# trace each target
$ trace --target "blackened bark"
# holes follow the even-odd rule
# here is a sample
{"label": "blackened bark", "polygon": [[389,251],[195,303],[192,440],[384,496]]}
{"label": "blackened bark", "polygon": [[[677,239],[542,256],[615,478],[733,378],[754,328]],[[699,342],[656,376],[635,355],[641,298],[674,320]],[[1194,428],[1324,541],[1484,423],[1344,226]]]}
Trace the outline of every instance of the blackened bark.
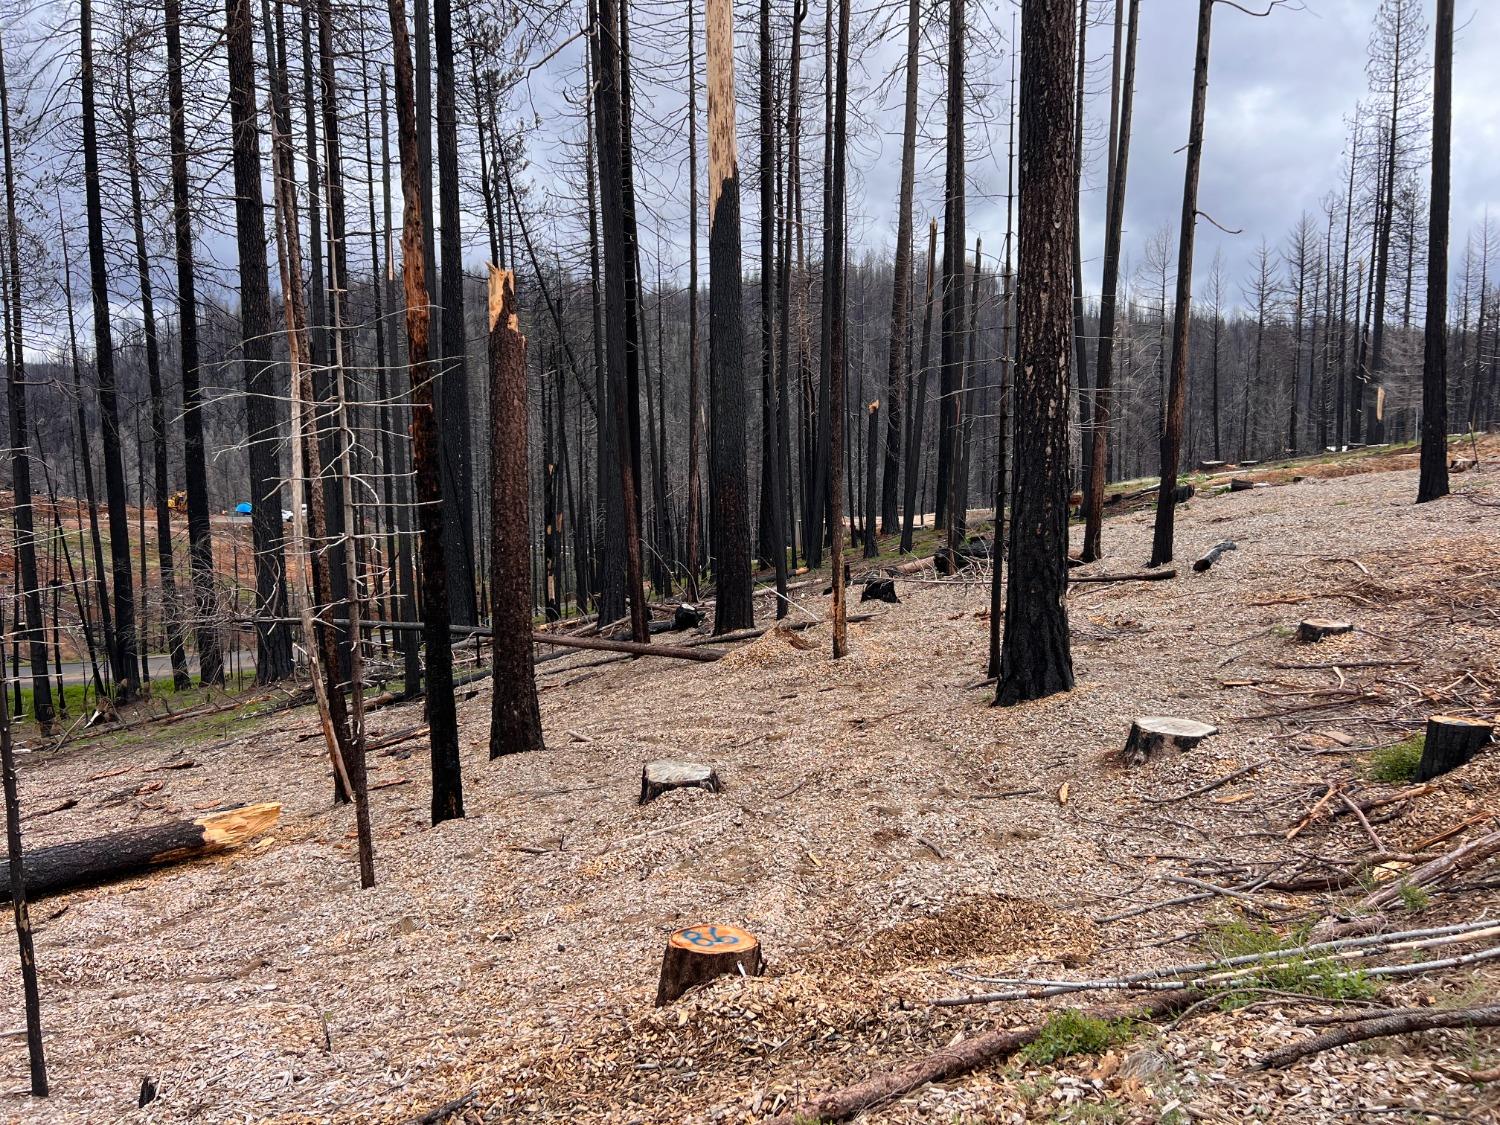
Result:
{"label": "blackened bark", "polygon": [[881,497],[881,529],[884,534],[895,534],[900,526],[897,501],[901,475],[904,407],[903,386],[910,378],[909,364],[910,300],[913,247],[913,212],[920,27],[920,0],[908,0],[905,90],[900,194],[893,280],[885,404],[886,432]]}
{"label": "blackened bark", "polygon": [[216,611],[216,585],[208,494],[208,482],[203,425],[195,269],[189,184],[181,38],[181,0],[165,0],[172,191],[177,285],[178,330],[183,402],[183,462],[187,499],[187,521],[199,681],[203,685],[217,685],[225,682]]}
{"label": "blackened bark", "polygon": [[709,0],[706,17],[708,80],[710,314],[709,336],[711,387],[713,485],[711,494],[717,587],[714,623],[715,635],[754,625],[746,429],[747,415],[743,369],[740,192],[735,143],[733,67],[733,32],[731,0]]}
{"label": "blackened bark", "polygon": [[[1177,263],[1170,379],[1165,419],[1160,445],[1160,474],[1151,566],[1161,566],[1173,558],[1176,491],[1187,390],[1190,341],[1192,277],[1198,186],[1202,152],[1209,62],[1212,12],[1215,0],[1200,0],[1192,105],[1186,159]],[[1293,426],[1295,430],[1296,369],[1293,373]],[[1299,321],[1301,284],[1299,280]]]}
{"label": "blackened bark", "polygon": [[961,456],[962,389],[964,362],[964,332],[966,323],[965,258],[965,47],[965,0],[949,0],[947,95],[947,137],[941,325],[939,432],[937,479],[937,525],[962,538],[964,514],[951,511],[955,492],[952,482]]}
{"label": "blackened bark", "polygon": [[420,183],[422,169],[418,147],[413,71],[404,0],[388,0],[388,12],[392,31],[403,202],[402,253],[411,400],[412,453],[419,517],[428,716],[432,755],[432,823],[464,816],[453,675],[446,564],[443,548],[443,503],[438,430],[434,410],[433,370],[429,360],[430,315],[424,249],[424,219]]}
{"label": "blackened bark", "polygon": [[1074,7],[1045,0],[1023,0],[1020,54],[1022,83],[1019,117],[1019,266],[1017,356],[1015,385],[1016,451],[1013,485],[1009,580],[996,705],[1009,705],[1071,689],[1074,684],[1066,608],[1069,474],[1068,367],[1071,357],[1072,240]]}
{"label": "blackened bark", "polygon": [[1447,450],[1447,310],[1452,98],[1452,48],[1455,0],[1436,0],[1433,135],[1423,387],[1423,405],[1418,502],[1425,502],[1449,494]]}
{"label": "blackened bark", "polygon": [[85,188],[98,389],[109,526],[113,593],[114,643],[112,655],[117,696],[121,702],[133,700],[138,692],[138,651],[135,620],[134,589],[116,387],[98,159],[92,47],[92,0],[83,0],[80,8],[81,92],[82,102]]}
{"label": "blackened bark", "polygon": [[1139,0],[1130,0],[1129,19],[1120,102],[1119,128],[1114,163],[1114,175],[1109,194],[1110,213],[1107,220],[1096,373],[1093,388],[1093,425],[1082,559],[1096,561],[1102,554],[1102,508],[1107,475],[1113,404],[1113,366],[1117,296],[1132,119],[1139,6]]}
{"label": "blackened bark", "polygon": [[699,223],[697,97],[696,35],[693,18],[694,0],[687,0],[690,211],[689,247],[688,340],[689,356],[687,507],[685,551],[689,600],[696,601],[701,570],[702,509],[701,462],[701,439],[704,426],[702,402],[698,299],[699,294],[698,247]]}
{"label": "blackened bark", "polygon": [[760,240],[760,328],[763,422],[762,442],[761,517],[761,545],[774,567],[777,593],[777,618],[787,614],[787,557],[785,547],[784,495],[780,451],[781,407],[779,401],[780,378],[775,335],[776,282],[775,253],[775,121],[772,104],[772,45],[770,15],[771,0],[759,0],[759,116]]}
{"label": "blackened bark", "polygon": [[519,331],[514,273],[492,267],[489,279],[489,335],[491,441],[491,551],[493,697],[489,757],[544,748],[534,674],[531,631],[531,582],[527,456],[527,412],[526,339]]}
{"label": "blackened bark", "polygon": [[831,248],[831,254],[825,254],[825,285],[830,288],[825,297],[832,309],[831,348],[825,369],[830,375],[830,500],[832,600],[832,657],[837,660],[847,654],[846,584],[843,579],[845,532],[842,489],[844,432],[847,328],[845,314],[847,260],[846,237],[846,161],[850,0],[839,0],[838,36],[837,40],[829,214],[824,217],[830,231],[825,246]]}
{"label": "blackened bark", "polygon": [[914,521],[916,512],[919,471],[928,394],[932,323],[935,299],[935,284],[937,224],[935,219],[930,221],[926,269],[925,309],[922,327],[920,358],[916,375],[916,389],[907,441],[902,530],[900,551],[905,554],[912,550]]}

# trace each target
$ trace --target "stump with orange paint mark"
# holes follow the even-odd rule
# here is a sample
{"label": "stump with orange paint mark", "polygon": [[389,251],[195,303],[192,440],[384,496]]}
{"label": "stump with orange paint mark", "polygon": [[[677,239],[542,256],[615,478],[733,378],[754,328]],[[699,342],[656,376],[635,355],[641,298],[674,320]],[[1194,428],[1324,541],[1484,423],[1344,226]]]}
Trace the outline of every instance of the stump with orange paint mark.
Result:
{"label": "stump with orange paint mark", "polygon": [[669,938],[663,957],[656,1002],[657,1007],[672,1003],[690,989],[722,975],[735,974],[757,976],[763,972],[764,964],[758,939],[739,927],[722,924],[705,924],[676,931]]}

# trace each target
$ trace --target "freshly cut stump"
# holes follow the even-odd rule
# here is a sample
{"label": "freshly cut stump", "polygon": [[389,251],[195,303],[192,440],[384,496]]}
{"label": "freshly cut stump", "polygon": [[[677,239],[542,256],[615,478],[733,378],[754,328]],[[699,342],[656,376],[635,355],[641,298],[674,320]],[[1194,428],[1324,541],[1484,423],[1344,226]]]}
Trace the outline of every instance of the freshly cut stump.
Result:
{"label": "freshly cut stump", "polygon": [[681,788],[699,788],[716,793],[721,791],[722,785],[713,768],[702,764],[670,760],[659,760],[646,763],[643,769],[639,804],[644,804],[671,790]]}
{"label": "freshly cut stump", "polygon": [[1158,751],[1165,748],[1188,750],[1196,746],[1202,740],[1218,733],[1218,728],[1195,720],[1173,717],[1152,716],[1138,718],[1133,722],[1128,739],[1120,754],[1120,759],[1125,765],[1142,765]]}
{"label": "freshly cut stump", "polygon": [[1315,643],[1327,637],[1352,632],[1354,627],[1351,623],[1332,619],[1315,618],[1302,621],[1297,628],[1297,641],[1306,644]]}
{"label": "freshly cut stump", "polygon": [[1414,780],[1426,781],[1448,772],[1468,762],[1484,747],[1491,742],[1494,724],[1474,718],[1455,716],[1431,716],[1428,720],[1422,757]]}
{"label": "freshly cut stump", "polygon": [[752,934],[734,925],[698,925],[677,931],[670,936],[664,953],[655,1005],[659,1007],[673,1002],[691,988],[722,975],[738,973],[747,976],[759,976],[765,968],[759,943]]}

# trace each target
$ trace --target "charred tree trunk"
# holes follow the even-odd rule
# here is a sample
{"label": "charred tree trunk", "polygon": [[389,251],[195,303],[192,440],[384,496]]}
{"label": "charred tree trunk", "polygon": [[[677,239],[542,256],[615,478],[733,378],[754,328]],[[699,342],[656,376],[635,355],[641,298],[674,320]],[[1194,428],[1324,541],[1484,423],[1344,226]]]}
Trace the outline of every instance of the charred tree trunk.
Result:
{"label": "charred tree trunk", "polygon": [[1190,344],[1192,275],[1198,187],[1205,117],[1213,0],[1200,0],[1193,92],[1181,215],[1173,325],[1173,336],[1169,396],[1160,447],[1160,479],[1150,567],[1160,566],[1172,560],[1176,501],[1175,494],[1180,456],[1188,377],[1188,356]]}
{"label": "charred tree trunk", "polygon": [[492,759],[508,754],[544,748],[534,674],[531,633],[531,580],[527,474],[527,412],[526,339],[519,331],[514,273],[492,267],[489,280],[491,457],[491,584],[493,600],[492,654],[494,683],[489,751]]}
{"label": "charred tree trunk", "polygon": [[134,588],[116,386],[99,171],[93,66],[92,23],[92,0],[83,0],[80,10],[81,85],[85,187],[98,388],[109,525],[113,594],[114,648],[112,653],[117,696],[121,702],[133,700],[138,692],[138,650],[135,619]]}
{"label": "charred tree trunk", "polygon": [[759,0],[759,110],[760,244],[760,336],[763,410],[761,540],[774,568],[777,592],[776,617],[781,618],[787,614],[787,556],[785,547],[784,492],[781,476],[780,433],[781,411],[778,392],[780,385],[775,334],[776,283],[775,252],[775,121],[772,102],[772,75],[771,0]]}
{"label": "charred tree trunk", "polygon": [[181,0],[165,0],[171,167],[177,289],[178,328],[183,405],[183,463],[186,488],[190,570],[193,594],[191,605],[195,626],[199,681],[203,685],[220,685],[225,681],[217,617],[217,599],[203,425],[194,253],[189,185],[181,31]]}
{"label": "charred tree trunk", "polygon": [[1102,554],[1102,509],[1107,476],[1113,405],[1113,372],[1117,297],[1132,121],[1139,0],[1130,0],[1117,144],[1113,160],[1113,177],[1109,192],[1109,212],[1106,229],[1096,373],[1093,388],[1093,424],[1082,558],[1085,562],[1096,561]]}
{"label": "charred tree trunk", "polygon": [[716,593],[714,631],[716,635],[754,625],[746,449],[746,410],[743,371],[740,188],[735,147],[732,0],[708,0],[705,31],[708,74],[709,166],[710,346],[713,484],[712,495]]}
{"label": "charred tree trunk", "polygon": [[935,284],[937,225],[935,218],[930,220],[926,270],[925,309],[921,331],[922,336],[919,362],[916,374],[916,387],[906,452],[906,467],[900,552],[905,553],[912,551],[914,522],[917,506],[919,470],[923,448],[923,433],[927,408],[932,325],[935,297]]}
{"label": "charred tree trunk", "polygon": [[937,471],[937,523],[948,531],[950,541],[961,540],[965,531],[963,513],[952,511],[957,492],[952,482],[960,470],[965,314],[965,82],[965,0],[949,0],[944,247],[941,320],[941,357],[938,464]]}
{"label": "charred tree trunk", "polygon": [[1452,45],[1454,26],[1454,0],[1437,0],[1435,45],[1433,129],[1423,385],[1423,406],[1418,503],[1433,500],[1449,493],[1447,446],[1447,316],[1452,100]]}
{"label": "charred tree trunk", "polygon": [[688,449],[686,537],[685,551],[689,600],[697,602],[699,578],[702,572],[701,551],[702,526],[701,445],[703,427],[698,302],[698,206],[698,163],[696,35],[693,18],[694,0],[687,0],[690,211],[689,226],[688,356],[689,376],[688,401]]}
{"label": "charred tree trunk", "polygon": [[430,314],[424,250],[424,219],[420,183],[422,168],[418,147],[413,68],[403,0],[388,0],[389,21],[392,29],[403,203],[402,268],[405,293],[408,367],[411,386],[411,440],[419,517],[426,672],[426,693],[432,757],[432,823],[464,816],[452,659],[446,565],[443,547],[443,497],[433,385],[434,372],[429,361]]}
{"label": "charred tree trunk", "polygon": [[826,244],[833,252],[825,255],[825,283],[831,290],[824,298],[832,303],[831,347],[827,367],[830,374],[830,463],[832,475],[830,494],[832,605],[832,655],[836,660],[847,654],[847,585],[844,576],[845,525],[842,494],[847,332],[844,313],[846,289],[846,174],[848,73],[850,0],[839,0],[830,192],[830,213],[825,220],[830,230]]}
{"label": "charred tree trunk", "polygon": [[1009,705],[1072,689],[1073,676],[1066,609],[1069,475],[1068,365],[1071,355],[1072,244],[1074,5],[1024,0],[1021,37],[1021,94],[1019,118],[1019,266],[1017,355],[1015,389],[1016,438],[1009,577],[996,705]]}

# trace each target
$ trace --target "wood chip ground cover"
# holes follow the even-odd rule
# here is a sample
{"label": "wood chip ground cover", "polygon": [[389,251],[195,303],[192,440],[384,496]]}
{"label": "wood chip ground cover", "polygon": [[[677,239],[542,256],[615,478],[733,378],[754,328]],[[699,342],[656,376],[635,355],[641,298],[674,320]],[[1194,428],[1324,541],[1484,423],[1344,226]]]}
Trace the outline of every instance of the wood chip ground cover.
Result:
{"label": "wood chip ground cover", "polygon": [[[9,1120],[399,1122],[474,1090],[457,1121],[749,1121],[987,1028],[1045,1017],[1041,1002],[934,1010],[927,1000],[981,989],[984,976],[1103,976],[1199,959],[1215,923],[1238,917],[1292,929],[1369,882],[1373,846],[1360,820],[1332,802],[1287,839],[1333,783],[1357,801],[1387,798],[1403,785],[1369,780],[1369,749],[1406,739],[1435,711],[1495,716],[1500,615],[1500,517],[1461,496],[1414,508],[1415,473],[1400,467],[1192,500],[1179,514],[1179,555],[1189,559],[1228,535],[1240,545],[1206,573],[1161,583],[1078,586],[1070,595],[1078,687],[1071,695],[1000,711],[981,688],[989,591],[976,584],[896,580],[903,602],[852,628],[849,659],[829,661],[827,627],[762,637],[714,665],[632,660],[542,680],[548,752],[487,760],[488,686],[460,706],[468,819],[428,828],[425,746],[419,739],[371,756],[374,792],[378,888],[357,890],[351,812],[333,809],[326,759],[309,710],[87,745],[24,758],[21,795],[29,810],[79,803],[25,824],[30,847],[227,803],[282,800],[276,831],[243,852],[37,903],[34,914],[54,1097],[42,1104],[24,1096],[24,1040],[0,1037],[0,1064],[11,1077],[0,1111]],[[1334,1051],[1278,1073],[1254,1068],[1265,1051],[1309,1033],[1296,1019],[1336,1006],[1263,995],[1248,1010],[1207,1010],[1094,1056],[1033,1068],[1005,1064],[872,1110],[869,1121],[1201,1121],[1500,1120],[1497,1092],[1450,1074],[1497,1062],[1495,1034],[1446,1032]],[[703,920],[741,924],[759,936],[771,965],[765,979],[720,981],[661,1011],[650,1008],[666,933]],[[1392,856],[1500,805],[1500,750],[1491,749],[1417,798],[1373,807],[1366,818]],[[1196,749],[1126,771],[1112,762],[1135,715],[1186,715],[1222,728]],[[1492,864],[1432,896],[1411,927],[1500,912],[1500,875]],[[1500,971],[1482,968],[1385,986],[1390,1003],[1460,1003],[1495,994]],[[1345,875],[1347,894],[1259,891],[1100,920],[1194,892],[1181,878],[1234,887],[1268,874],[1282,883]],[[726,791],[679,790],[637,807],[641,763],[663,756],[716,767]],[[1111,520],[1099,573],[1137,569],[1149,550],[1150,514]],[[1356,632],[1304,647],[1290,638],[1298,620],[1315,615],[1353,620]],[[419,707],[375,712],[371,738],[419,724]],[[1489,467],[1455,478],[1460,491],[1495,502],[1500,490]],[[1265,758],[1259,769],[1199,796],[1167,801]],[[0,978],[0,1004],[21,1019],[14,972]],[[142,1077],[159,1082],[157,1101],[135,1108]],[[797,615],[827,610],[809,587]],[[195,767],[152,772],[187,752]]]}

